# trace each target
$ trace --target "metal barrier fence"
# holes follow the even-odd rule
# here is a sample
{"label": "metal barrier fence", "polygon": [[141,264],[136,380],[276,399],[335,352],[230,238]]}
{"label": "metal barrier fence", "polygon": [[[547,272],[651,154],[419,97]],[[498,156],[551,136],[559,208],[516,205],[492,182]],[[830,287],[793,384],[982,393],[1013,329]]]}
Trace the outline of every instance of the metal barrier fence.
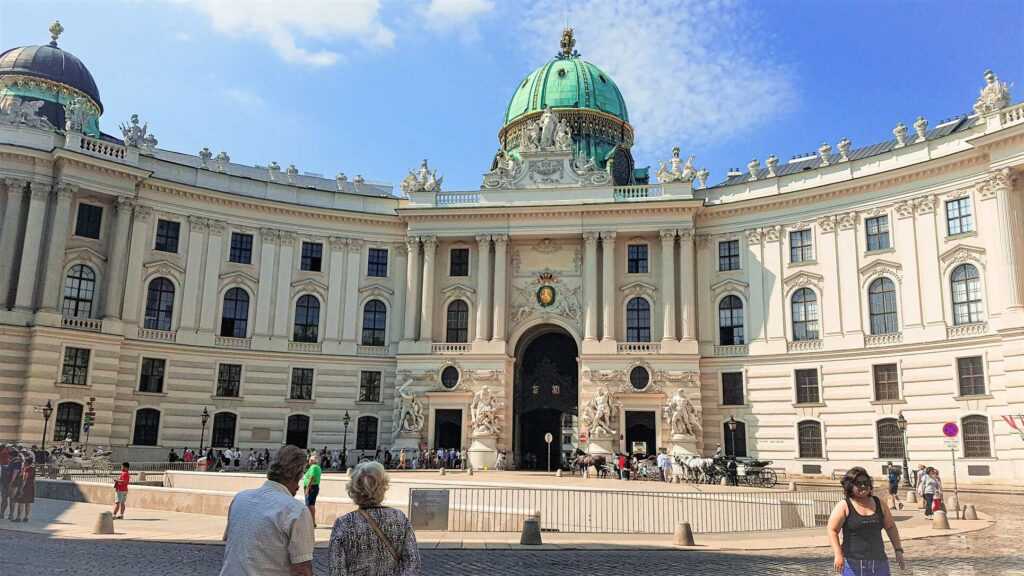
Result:
{"label": "metal barrier fence", "polygon": [[[94,461],[66,461],[59,464],[45,464],[38,467],[37,475],[41,477],[68,480],[91,480],[116,478],[120,473],[120,463],[102,460]],[[198,466],[196,462],[187,463],[183,462],[130,462],[130,472],[133,481],[138,481],[140,473],[151,474],[161,474],[167,470],[180,471],[198,471]]]}
{"label": "metal barrier fence", "polygon": [[[539,511],[541,530],[574,533],[670,534],[679,522],[689,522],[694,533],[747,532],[825,526],[833,505],[843,497],[841,490],[834,489],[794,492],[770,491],[750,492],[661,492],[514,488],[446,488],[448,505],[446,512],[438,510],[433,513],[448,514],[447,530],[455,532],[516,532],[521,530],[523,519]],[[425,489],[411,489],[410,502],[417,501],[416,493]]]}

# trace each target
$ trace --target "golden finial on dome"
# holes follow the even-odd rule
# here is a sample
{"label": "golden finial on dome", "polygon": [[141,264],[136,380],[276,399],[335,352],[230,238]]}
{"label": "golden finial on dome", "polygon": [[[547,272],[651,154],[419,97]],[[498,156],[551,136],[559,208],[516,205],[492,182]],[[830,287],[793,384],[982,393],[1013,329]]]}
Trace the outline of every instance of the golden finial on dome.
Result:
{"label": "golden finial on dome", "polygon": [[573,35],[574,31],[572,27],[566,27],[563,31],[560,43],[561,52],[560,53],[562,58],[568,58],[574,55],[575,40]]}
{"label": "golden finial on dome", "polygon": [[51,35],[51,40],[50,45],[56,47],[58,38],[64,30],[63,26],[60,24],[59,20],[55,20],[48,29]]}

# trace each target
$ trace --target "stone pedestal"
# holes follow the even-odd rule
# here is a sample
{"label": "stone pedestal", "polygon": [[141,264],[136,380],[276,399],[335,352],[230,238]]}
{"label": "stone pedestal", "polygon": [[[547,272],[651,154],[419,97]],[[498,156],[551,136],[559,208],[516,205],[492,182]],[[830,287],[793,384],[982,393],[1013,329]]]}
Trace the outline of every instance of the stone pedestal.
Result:
{"label": "stone pedestal", "polygon": [[695,437],[691,435],[681,434],[673,434],[671,437],[671,455],[674,457],[699,457],[700,455],[697,449],[697,441]]}
{"label": "stone pedestal", "polygon": [[468,453],[469,462],[473,469],[494,469],[497,459],[497,437],[492,435],[474,435]]}
{"label": "stone pedestal", "polygon": [[[421,444],[422,438],[419,432],[410,432],[406,431],[400,433],[395,439],[392,448],[394,450],[406,449],[407,451],[419,450]],[[411,453],[409,457],[411,460]]]}
{"label": "stone pedestal", "polygon": [[587,452],[591,455],[603,455],[608,456],[614,453],[617,448],[617,435],[600,432],[594,432],[590,435]]}

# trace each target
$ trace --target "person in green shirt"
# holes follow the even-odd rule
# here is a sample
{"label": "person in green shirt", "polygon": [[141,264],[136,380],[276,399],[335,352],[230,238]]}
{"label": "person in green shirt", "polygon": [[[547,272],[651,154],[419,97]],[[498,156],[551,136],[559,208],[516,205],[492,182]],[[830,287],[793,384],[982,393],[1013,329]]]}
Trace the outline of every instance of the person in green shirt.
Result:
{"label": "person in green shirt", "polygon": [[322,472],[321,468],[318,462],[318,457],[315,453],[308,458],[309,465],[302,479],[305,497],[305,502],[313,519],[314,529],[316,526],[316,517],[315,506],[317,497],[319,493],[320,483]]}

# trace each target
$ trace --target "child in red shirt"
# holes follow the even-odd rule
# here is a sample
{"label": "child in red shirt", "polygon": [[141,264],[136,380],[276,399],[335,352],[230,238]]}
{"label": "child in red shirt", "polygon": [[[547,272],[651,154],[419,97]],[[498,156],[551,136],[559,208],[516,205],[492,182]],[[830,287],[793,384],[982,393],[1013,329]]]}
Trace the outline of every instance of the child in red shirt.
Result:
{"label": "child in red shirt", "polygon": [[130,481],[129,463],[123,461],[118,479],[114,482],[115,492],[115,501],[113,511],[113,518],[118,519],[123,519],[124,515],[126,499],[127,497],[128,485]]}

